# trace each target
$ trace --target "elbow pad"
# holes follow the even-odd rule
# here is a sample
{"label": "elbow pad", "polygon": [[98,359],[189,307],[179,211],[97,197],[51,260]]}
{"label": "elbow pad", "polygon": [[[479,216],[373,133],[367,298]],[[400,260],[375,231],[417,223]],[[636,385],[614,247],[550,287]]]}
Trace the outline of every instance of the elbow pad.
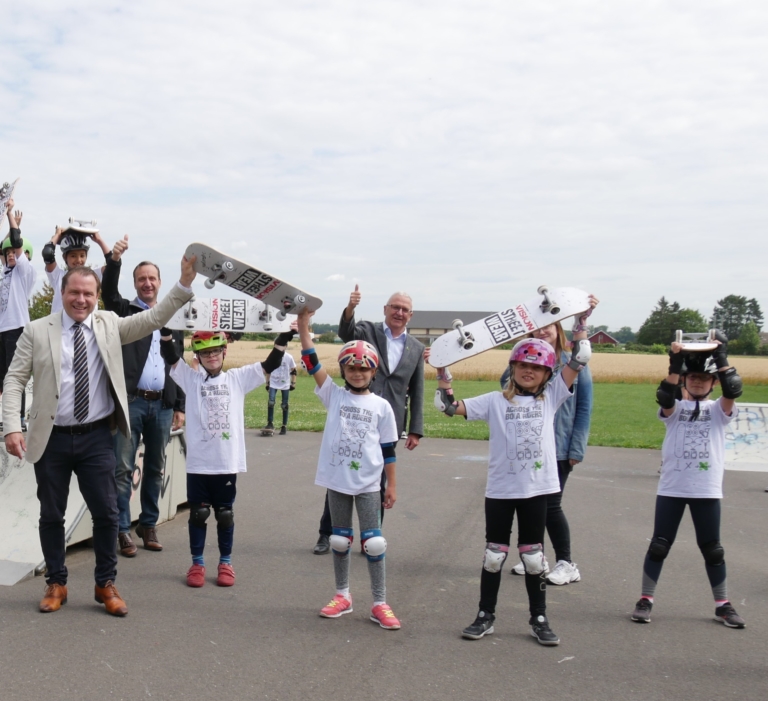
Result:
{"label": "elbow pad", "polygon": [[275,370],[280,367],[284,356],[284,350],[273,348],[266,360],[261,363],[264,374],[270,374]]}
{"label": "elbow pad", "polygon": [[395,443],[388,443],[386,444],[381,444],[382,453],[384,460],[385,465],[396,462]]}
{"label": "elbow pad", "polygon": [[440,388],[436,390],[434,401],[434,404],[437,409],[450,417],[454,415],[458,407],[458,402],[454,397],[452,389],[444,389]]}
{"label": "elbow pad", "polygon": [[672,409],[675,405],[675,396],[677,387],[666,380],[662,380],[656,392],[656,402],[664,409]]}
{"label": "elbow pad", "polygon": [[319,361],[318,357],[314,348],[302,350],[301,360],[302,364],[310,376],[313,375],[322,367]]}
{"label": "elbow pad", "polygon": [[574,343],[571,358],[568,363],[568,367],[577,372],[579,372],[589,361],[591,357],[591,343],[587,340],[580,340],[575,342]]}
{"label": "elbow pad", "polygon": [[175,365],[180,359],[176,346],[173,340],[169,340],[165,341],[161,340],[160,347],[161,354],[165,362],[169,365]]}
{"label": "elbow pad", "polygon": [[722,392],[723,397],[727,399],[737,399],[742,395],[743,387],[743,382],[734,367],[727,370],[718,372],[718,377],[721,384]]}
{"label": "elbow pad", "polygon": [[42,250],[42,256],[43,260],[46,264],[50,264],[55,263],[55,244],[49,242],[45,244]]}
{"label": "elbow pad", "polygon": [[16,249],[23,247],[23,240],[21,237],[21,233],[19,228],[10,228],[9,234],[10,244],[11,248]]}

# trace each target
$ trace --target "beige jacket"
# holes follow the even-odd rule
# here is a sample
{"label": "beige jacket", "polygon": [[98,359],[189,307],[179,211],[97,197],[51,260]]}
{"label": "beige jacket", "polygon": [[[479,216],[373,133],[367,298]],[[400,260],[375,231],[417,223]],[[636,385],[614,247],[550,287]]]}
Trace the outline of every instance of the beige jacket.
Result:
{"label": "beige jacket", "polygon": [[[34,463],[41,458],[50,438],[57,408],[60,388],[62,312],[30,322],[25,328],[18,342],[14,357],[5,379],[2,400],[3,435],[21,431],[20,419],[21,397],[30,377],[34,375],[34,388],[27,439],[26,461]],[[145,337],[168,322],[176,311],[193,296],[174,284],[172,291],[159,303],[151,309],[122,319],[112,312],[93,311],[93,329],[101,357],[110,380],[110,389],[115,402],[115,418],[119,429],[125,437],[130,437],[130,429],[121,346]]]}

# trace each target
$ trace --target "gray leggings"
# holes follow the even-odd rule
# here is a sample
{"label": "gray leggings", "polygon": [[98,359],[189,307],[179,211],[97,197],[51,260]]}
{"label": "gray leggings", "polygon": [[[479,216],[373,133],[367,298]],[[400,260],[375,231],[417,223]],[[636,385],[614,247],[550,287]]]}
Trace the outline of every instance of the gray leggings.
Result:
{"label": "gray leggings", "polygon": [[[356,504],[359,522],[359,533],[366,530],[380,528],[380,518],[381,496],[379,491],[361,494],[354,496],[327,489],[328,497],[333,527],[352,528],[353,504]],[[385,558],[376,562],[368,562],[369,573],[371,580],[371,587],[374,601],[386,601],[385,566]],[[349,588],[350,549],[343,557],[334,553],[333,559],[337,590]]]}

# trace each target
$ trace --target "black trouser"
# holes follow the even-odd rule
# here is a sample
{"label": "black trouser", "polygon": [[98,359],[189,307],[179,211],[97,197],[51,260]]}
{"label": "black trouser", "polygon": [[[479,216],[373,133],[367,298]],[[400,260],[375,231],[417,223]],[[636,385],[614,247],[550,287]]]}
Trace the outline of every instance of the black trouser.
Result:
{"label": "black trouser", "polygon": [[35,465],[35,473],[38,487],[37,494],[40,504],[39,534],[47,569],[46,583],[66,584],[68,573],[65,564],[65,534],[64,521],[72,472],[77,476],[78,484],[93,521],[93,546],[96,560],[95,579],[97,585],[102,586],[116,577],[118,524],[117,493],[115,475],[115,458],[111,433],[105,424],[86,434],[76,435],[52,433],[43,455]]}
{"label": "black trouser", "polygon": [[[2,393],[3,383],[16,351],[18,340],[23,332],[24,327],[0,332],[0,396]],[[23,420],[25,416],[25,392],[22,392],[21,407],[21,416]]]}
{"label": "black trouser", "polygon": [[571,546],[569,525],[561,505],[565,484],[573,468],[568,460],[557,460],[560,492],[547,495],[546,531],[551,539],[557,561],[562,560],[571,561]]}
{"label": "black trouser", "polygon": [[[485,499],[486,531],[486,542],[506,545],[510,544],[514,513],[518,515],[518,546],[524,544],[530,545],[542,543],[544,537],[547,514],[547,499],[549,495],[542,495],[526,499]],[[525,574],[525,581],[531,616],[544,615],[546,611],[546,580],[543,572],[538,575]],[[494,614],[503,570],[493,573],[483,568],[481,574],[481,594],[479,609]]]}
{"label": "black trouser", "polygon": [[[319,534],[328,536],[332,535],[332,524],[328,496],[328,494],[326,490],[324,509],[321,517],[319,530]],[[380,519],[380,524],[383,524],[385,510],[383,506],[387,482],[387,478],[385,468],[381,474],[380,492],[381,498]]]}

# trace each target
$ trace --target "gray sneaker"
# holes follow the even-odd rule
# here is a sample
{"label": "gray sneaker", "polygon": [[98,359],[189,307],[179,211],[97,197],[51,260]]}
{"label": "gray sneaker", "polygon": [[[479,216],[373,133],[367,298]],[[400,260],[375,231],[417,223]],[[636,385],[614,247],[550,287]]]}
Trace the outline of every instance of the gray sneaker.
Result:
{"label": "gray sneaker", "polygon": [[653,605],[651,601],[645,598],[641,598],[637,603],[634,611],[631,616],[631,620],[640,623],[651,623],[650,613]]}
{"label": "gray sneaker", "polygon": [[560,641],[559,637],[552,631],[549,625],[547,617],[543,615],[539,615],[528,620],[531,627],[531,635],[536,638],[539,644],[546,646],[554,646],[559,645]]}
{"label": "gray sneaker", "polygon": [[746,625],[745,621],[737,614],[734,607],[729,602],[716,608],[715,615],[715,620],[722,623],[727,627],[743,629]]}
{"label": "gray sneaker", "polygon": [[494,631],[493,624],[495,620],[495,616],[493,614],[480,610],[474,622],[462,631],[462,637],[469,639],[480,639],[486,634],[491,635]]}

